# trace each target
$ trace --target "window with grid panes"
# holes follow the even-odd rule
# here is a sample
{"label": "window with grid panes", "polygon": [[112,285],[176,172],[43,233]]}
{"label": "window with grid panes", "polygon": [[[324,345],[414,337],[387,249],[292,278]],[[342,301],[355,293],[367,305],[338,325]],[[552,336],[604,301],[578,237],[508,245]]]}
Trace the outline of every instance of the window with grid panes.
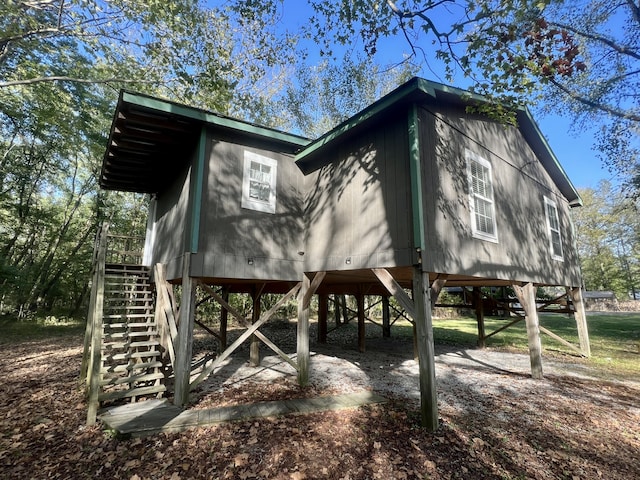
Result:
{"label": "window with grid panes", "polygon": [[242,197],[242,207],[248,209],[269,213],[275,213],[276,205],[276,194],[277,160],[249,151],[244,151],[244,158],[243,180]]}
{"label": "window with grid panes", "polygon": [[474,237],[494,242],[498,241],[493,190],[492,173],[491,163],[474,152],[467,149],[465,153],[467,164],[467,169],[469,188],[472,233]]}
{"label": "window with grid panes", "polygon": [[546,197],[544,197],[545,210],[547,227],[549,235],[550,249],[552,257],[557,260],[563,260],[562,238],[557,205],[554,201]]}

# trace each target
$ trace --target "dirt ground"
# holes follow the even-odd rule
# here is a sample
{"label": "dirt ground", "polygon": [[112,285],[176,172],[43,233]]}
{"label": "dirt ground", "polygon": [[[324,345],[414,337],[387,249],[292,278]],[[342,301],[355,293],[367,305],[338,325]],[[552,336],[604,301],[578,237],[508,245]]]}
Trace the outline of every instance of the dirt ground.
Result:
{"label": "dirt ground", "polygon": [[528,355],[488,349],[484,351],[443,346],[437,347],[436,370],[439,399],[440,427],[435,434],[420,428],[418,376],[410,342],[398,339],[368,339],[366,354],[357,352],[349,338],[329,345],[312,345],[311,386],[303,390],[296,386],[294,370],[262,347],[264,357],[261,368],[249,368],[247,349],[243,348],[194,394],[194,408],[207,408],[217,405],[372,390],[388,398],[385,404],[341,411],[226,424],[140,439],[120,440],[98,427],[84,427],[86,405],[77,383],[81,354],[81,337],[65,337],[19,344],[0,351],[0,479],[106,478],[111,479],[450,479],[640,479],[640,383],[615,381],[595,377],[587,361],[560,355],[544,359],[545,379],[536,381],[530,378]]}

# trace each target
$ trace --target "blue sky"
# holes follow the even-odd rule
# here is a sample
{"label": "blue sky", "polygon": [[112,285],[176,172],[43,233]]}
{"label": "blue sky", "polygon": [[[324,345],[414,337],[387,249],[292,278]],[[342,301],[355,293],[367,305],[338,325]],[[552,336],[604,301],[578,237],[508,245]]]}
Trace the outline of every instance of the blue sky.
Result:
{"label": "blue sky", "polygon": [[[592,149],[594,132],[580,132],[572,128],[571,120],[568,116],[537,113],[532,107],[535,119],[555,154],[571,180],[577,188],[596,187],[599,181],[604,179],[613,180],[612,175],[604,168]],[[296,30],[303,24],[312,12],[306,1],[294,0],[287,0],[284,4],[282,20],[284,26],[289,29]],[[383,64],[388,64],[400,61],[405,54],[409,52],[409,48],[404,37],[400,37],[387,40],[379,45],[379,50],[376,58]],[[438,78],[429,68],[423,68],[419,75],[427,79],[442,82],[444,77]],[[310,59],[319,58],[316,43],[304,44],[309,49]],[[452,85],[461,88],[465,88],[465,79],[459,78]],[[431,68],[437,67],[437,63],[433,61]]]}

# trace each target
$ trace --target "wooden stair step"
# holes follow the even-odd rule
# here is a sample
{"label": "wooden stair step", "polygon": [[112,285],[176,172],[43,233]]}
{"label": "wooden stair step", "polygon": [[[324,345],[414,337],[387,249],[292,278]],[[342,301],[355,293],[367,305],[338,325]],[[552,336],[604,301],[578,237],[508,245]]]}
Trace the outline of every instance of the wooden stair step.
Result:
{"label": "wooden stair step", "polygon": [[165,378],[162,372],[149,373],[151,374],[146,373],[127,376],[121,376],[114,378],[108,378],[101,380],[100,384],[101,386],[116,385],[129,384],[133,383],[151,381]]}
{"label": "wooden stair step", "polygon": [[98,401],[110,401],[125,398],[136,396],[140,396],[149,395],[166,391],[166,385],[155,385],[148,387],[140,387],[131,389],[100,393],[98,396]]}
{"label": "wooden stair step", "polygon": [[161,351],[151,350],[153,351],[137,352],[133,352],[119,353],[109,354],[103,351],[103,360],[118,361],[127,361],[131,359],[137,359],[150,358],[161,357]]}
{"label": "wooden stair step", "polygon": [[117,373],[131,371],[146,369],[161,368],[165,365],[160,361],[152,361],[150,362],[146,362],[131,364],[122,364],[108,367],[102,369],[101,373],[105,374],[112,373]]}
{"label": "wooden stair step", "polygon": [[[115,289],[111,289],[105,288],[105,294],[122,295],[127,295],[126,299],[130,300],[134,300],[134,299],[138,300],[143,298],[147,298],[152,299],[152,293],[148,290],[133,292],[130,290]],[[124,298],[120,298],[116,297],[117,300],[124,300]]]}
{"label": "wooden stair step", "polygon": [[152,347],[160,345],[159,341],[142,341],[138,342],[107,342],[103,343],[103,350],[114,349],[134,348],[145,347]]}
{"label": "wooden stair step", "polygon": [[109,305],[109,310],[121,310],[128,311],[130,310],[135,311],[148,309],[151,310],[151,305],[111,305],[110,307]]}
{"label": "wooden stair step", "polygon": [[125,322],[123,323],[104,323],[103,326],[104,329],[109,329],[116,330],[114,329],[137,328],[154,328],[158,325],[154,322]]}
{"label": "wooden stair step", "polygon": [[158,331],[119,331],[117,332],[107,332],[103,334],[103,341],[106,343],[114,342],[117,339],[122,339],[138,337],[158,337]]}

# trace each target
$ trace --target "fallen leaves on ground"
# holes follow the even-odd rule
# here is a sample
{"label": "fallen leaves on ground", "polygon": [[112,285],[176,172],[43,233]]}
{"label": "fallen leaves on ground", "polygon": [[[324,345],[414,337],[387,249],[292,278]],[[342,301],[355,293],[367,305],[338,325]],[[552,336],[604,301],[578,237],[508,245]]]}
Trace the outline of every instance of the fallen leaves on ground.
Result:
{"label": "fallen leaves on ground", "polygon": [[[640,390],[636,384],[612,383],[559,376],[546,378],[553,388],[541,395],[485,394],[464,389],[448,395],[463,395],[466,408],[443,407],[440,411],[440,426],[436,434],[422,430],[417,406],[403,398],[390,398],[387,404],[330,412],[229,423],[172,434],[160,434],[140,439],[119,440],[97,426],[85,427],[86,405],[77,384],[81,355],[80,338],[59,338],[46,341],[28,342],[4,348],[0,356],[0,478],[25,479],[109,478],[135,480],[162,479],[284,479],[291,480],[336,479],[350,480],[377,479],[614,479],[640,478]],[[267,384],[254,383],[201,397],[198,409],[217,405],[332,394],[317,388],[301,389],[291,382],[284,381]]]}

